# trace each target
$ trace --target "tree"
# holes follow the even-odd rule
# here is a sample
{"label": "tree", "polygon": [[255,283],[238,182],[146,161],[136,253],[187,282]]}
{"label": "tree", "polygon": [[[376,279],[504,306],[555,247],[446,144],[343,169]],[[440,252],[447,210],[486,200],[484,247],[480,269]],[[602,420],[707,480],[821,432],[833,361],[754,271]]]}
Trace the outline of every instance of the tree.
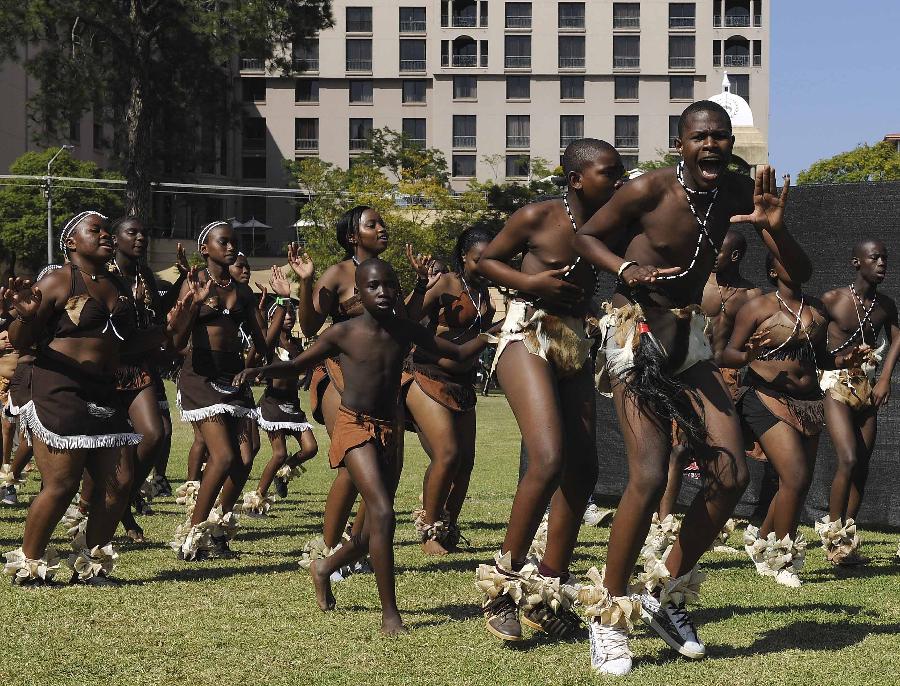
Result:
{"label": "tree", "polygon": [[[10,180],[0,187],[0,257],[5,265],[4,273],[11,274],[22,268],[32,271],[40,269],[46,263],[46,224],[47,218],[46,201],[41,180]],[[55,180],[53,184],[53,221],[55,230],[75,214],[86,209],[94,209],[112,217],[121,215],[123,210],[123,193],[120,187],[74,181]],[[89,179],[114,179],[122,176],[100,170],[96,164],[75,159],[65,150],[57,158],[52,168],[55,176]],[[10,165],[10,173],[18,175],[45,175],[48,160],[59,150],[55,148],[42,152],[27,152]]]}
{"label": "tree", "polygon": [[830,158],[817,161],[798,175],[798,184],[828,183],[848,183],[872,181],[900,180],[900,153],[892,142],[883,141],[873,145],[863,144],[850,151],[838,154]]}
{"label": "tree", "polygon": [[638,164],[637,168],[643,172],[646,172],[661,168],[675,166],[680,159],[680,155],[662,150],[657,150],[658,159],[643,161]]}
{"label": "tree", "polygon": [[[548,197],[561,195],[563,190],[555,181],[560,178],[565,185],[561,168],[551,169],[547,161],[539,157],[531,159],[531,179],[526,183],[507,182],[500,184],[490,181],[485,182],[471,181],[469,189],[486,197],[487,209],[477,217],[477,222],[495,232],[499,231],[511,214],[526,204]],[[554,180],[543,180],[554,175]],[[487,157],[483,157],[486,162],[491,162]]]}
{"label": "tree", "polygon": [[270,60],[271,69],[286,71],[291,68],[291,55],[284,47],[301,42],[331,23],[331,0],[243,0],[239,2],[212,2],[208,0],[46,0],[3,3],[0,13],[0,58],[21,61],[27,71],[41,84],[29,103],[29,116],[38,123],[38,143],[65,141],[70,125],[90,110],[96,122],[112,128],[109,152],[125,176],[127,212],[150,218],[150,182],[164,173],[185,176],[218,154],[216,139],[236,122],[238,110],[231,92],[229,65],[238,54]]}
{"label": "tree", "polygon": [[414,276],[405,255],[405,243],[411,243],[417,251],[446,257],[459,233],[488,211],[483,193],[472,190],[456,195],[447,187],[448,170],[442,153],[438,150],[409,145],[405,138],[386,128],[372,133],[372,153],[355,159],[348,170],[314,158],[285,162],[288,172],[299,188],[309,193],[309,199],[300,209],[300,218],[308,224],[303,233],[303,241],[319,272],[343,258],[344,254],[336,239],[336,223],[345,211],[358,204],[369,205],[378,209],[387,225],[390,236],[389,247],[383,257],[395,266],[405,287],[411,287]]}

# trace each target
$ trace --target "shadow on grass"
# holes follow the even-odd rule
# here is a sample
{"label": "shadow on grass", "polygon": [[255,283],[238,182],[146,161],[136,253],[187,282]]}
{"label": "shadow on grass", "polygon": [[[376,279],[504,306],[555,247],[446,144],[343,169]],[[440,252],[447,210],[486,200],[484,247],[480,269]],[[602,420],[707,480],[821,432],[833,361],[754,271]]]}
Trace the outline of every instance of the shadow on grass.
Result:
{"label": "shadow on grass", "polygon": [[[870,564],[862,566],[848,567],[836,566],[829,568],[813,570],[803,574],[801,578],[805,584],[814,584],[825,583],[833,581],[858,578],[865,579],[883,576],[897,576],[899,571],[896,564],[891,565],[891,559],[887,558],[885,565]],[[873,563],[879,558],[872,558]]]}
{"label": "shadow on grass", "polygon": [[780,627],[770,629],[764,632],[749,646],[738,648],[721,645],[708,647],[707,655],[711,657],[729,658],[770,653],[786,650],[813,651],[837,651],[858,644],[868,636],[882,634],[894,635],[900,632],[900,623],[880,624],[865,622],[818,622],[810,620],[802,620]]}
{"label": "shadow on grass", "polygon": [[[217,561],[201,562],[185,562],[177,569],[162,570],[155,576],[147,578],[145,582],[183,581],[200,582],[253,574],[266,574],[278,572],[294,572],[298,569],[296,561],[291,560],[280,563],[261,565],[231,566],[216,567]],[[250,553],[242,555],[242,557],[251,557]]]}
{"label": "shadow on grass", "polygon": [[756,606],[745,606],[729,605],[721,607],[705,607],[691,611],[691,616],[695,623],[701,627],[706,624],[731,619],[735,617],[756,614],[763,612],[829,612],[844,617],[858,615],[872,617],[878,617],[877,613],[857,605],[846,605],[834,603],[811,603],[801,605],[791,604]]}

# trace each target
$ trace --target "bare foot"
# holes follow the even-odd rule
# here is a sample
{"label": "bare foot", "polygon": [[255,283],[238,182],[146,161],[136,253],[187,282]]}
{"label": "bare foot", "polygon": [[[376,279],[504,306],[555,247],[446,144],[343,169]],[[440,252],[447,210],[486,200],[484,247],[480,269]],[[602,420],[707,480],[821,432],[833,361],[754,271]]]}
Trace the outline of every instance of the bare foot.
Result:
{"label": "bare foot", "polygon": [[429,539],[422,543],[422,550],[426,555],[439,556],[447,555],[449,551],[445,548],[437,541],[433,539]]}
{"label": "bare foot", "polygon": [[317,603],[322,611],[331,611],[335,609],[336,605],[336,601],[332,591],[330,579],[329,575],[320,571],[322,560],[314,560],[310,565],[309,571],[314,585]]}
{"label": "bare foot", "polygon": [[386,636],[396,636],[409,633],[409,629],[403,624],[402,620],[398,614],[390,616],[383,616],[381,632]]}
{"label": "bare foot", "polygon": [[127,537],[134,543],[145,543],[146,539],[144,533],[141,529],[130,529],[125,532]]}

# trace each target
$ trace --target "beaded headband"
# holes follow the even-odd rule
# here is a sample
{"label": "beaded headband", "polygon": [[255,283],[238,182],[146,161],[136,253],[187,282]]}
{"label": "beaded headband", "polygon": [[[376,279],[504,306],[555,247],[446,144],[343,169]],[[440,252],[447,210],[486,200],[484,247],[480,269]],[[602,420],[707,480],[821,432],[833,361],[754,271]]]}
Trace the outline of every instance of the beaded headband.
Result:
{"label": "beaded headband", "polygon": [[68,221],[62,228],[59,239],[59,246],[60,250],[64,256],[68,257],[68,251],[65,245],[66,241],[80,221],[86,217],[91,215],[99,217],[102,221],[107,221],[108,217],[97,211],[92,210],[88,210],[77,214]]}
{"label": "beaded headband", "polygon": [[198,236],[197,243],[199,249],[205,241],[209,233],[215,228],[219,226],[231,226],[227,221],[218,220],[208,224],[203,228]]}
{"label": "beaded headband", "polygon": [[[275,309],[278,305],[277,301],[271,305],[267,312],[267,321],[272,319],[275,313]],[[288,307],[293,310],[295,307],[293,300],[288,300]]]}
{"label": "beaded headband", "polygon": [[43,268],[38,274],[35,280],[36,282],[39,281],[46,275],[53,271],[60,269],[61,265],[54,264],[50,264]]}

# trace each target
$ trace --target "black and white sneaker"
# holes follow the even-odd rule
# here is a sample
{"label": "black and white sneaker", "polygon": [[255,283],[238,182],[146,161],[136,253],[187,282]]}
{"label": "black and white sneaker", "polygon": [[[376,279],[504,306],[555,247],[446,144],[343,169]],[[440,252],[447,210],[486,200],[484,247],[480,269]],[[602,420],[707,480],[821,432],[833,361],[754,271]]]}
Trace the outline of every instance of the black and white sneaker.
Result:
{"label": "black and white sneaker", "polygon": [[0,504],[7,506],[13,506],[17,504],[17,494],[16,487],[13,485],[0,487]]}
{"label": "black and white sneaker", "polygon": [[628,644],[628,631],[624,628],[603,625],[595,619],[588,621],[591,661],[591,667],[596,673],[623,676],[631,673],[633,656]]}
{"label": "black and white sneaker", "polygon": [[682,655],[691,659],[702,659],[705,655],[705,647],[698,637],[695,627],[683,604],[677,605],[671,602],[661,605],[659,599],[653,594],[645,591],[641,596],[642,620],[648,625],[671,647]]}

